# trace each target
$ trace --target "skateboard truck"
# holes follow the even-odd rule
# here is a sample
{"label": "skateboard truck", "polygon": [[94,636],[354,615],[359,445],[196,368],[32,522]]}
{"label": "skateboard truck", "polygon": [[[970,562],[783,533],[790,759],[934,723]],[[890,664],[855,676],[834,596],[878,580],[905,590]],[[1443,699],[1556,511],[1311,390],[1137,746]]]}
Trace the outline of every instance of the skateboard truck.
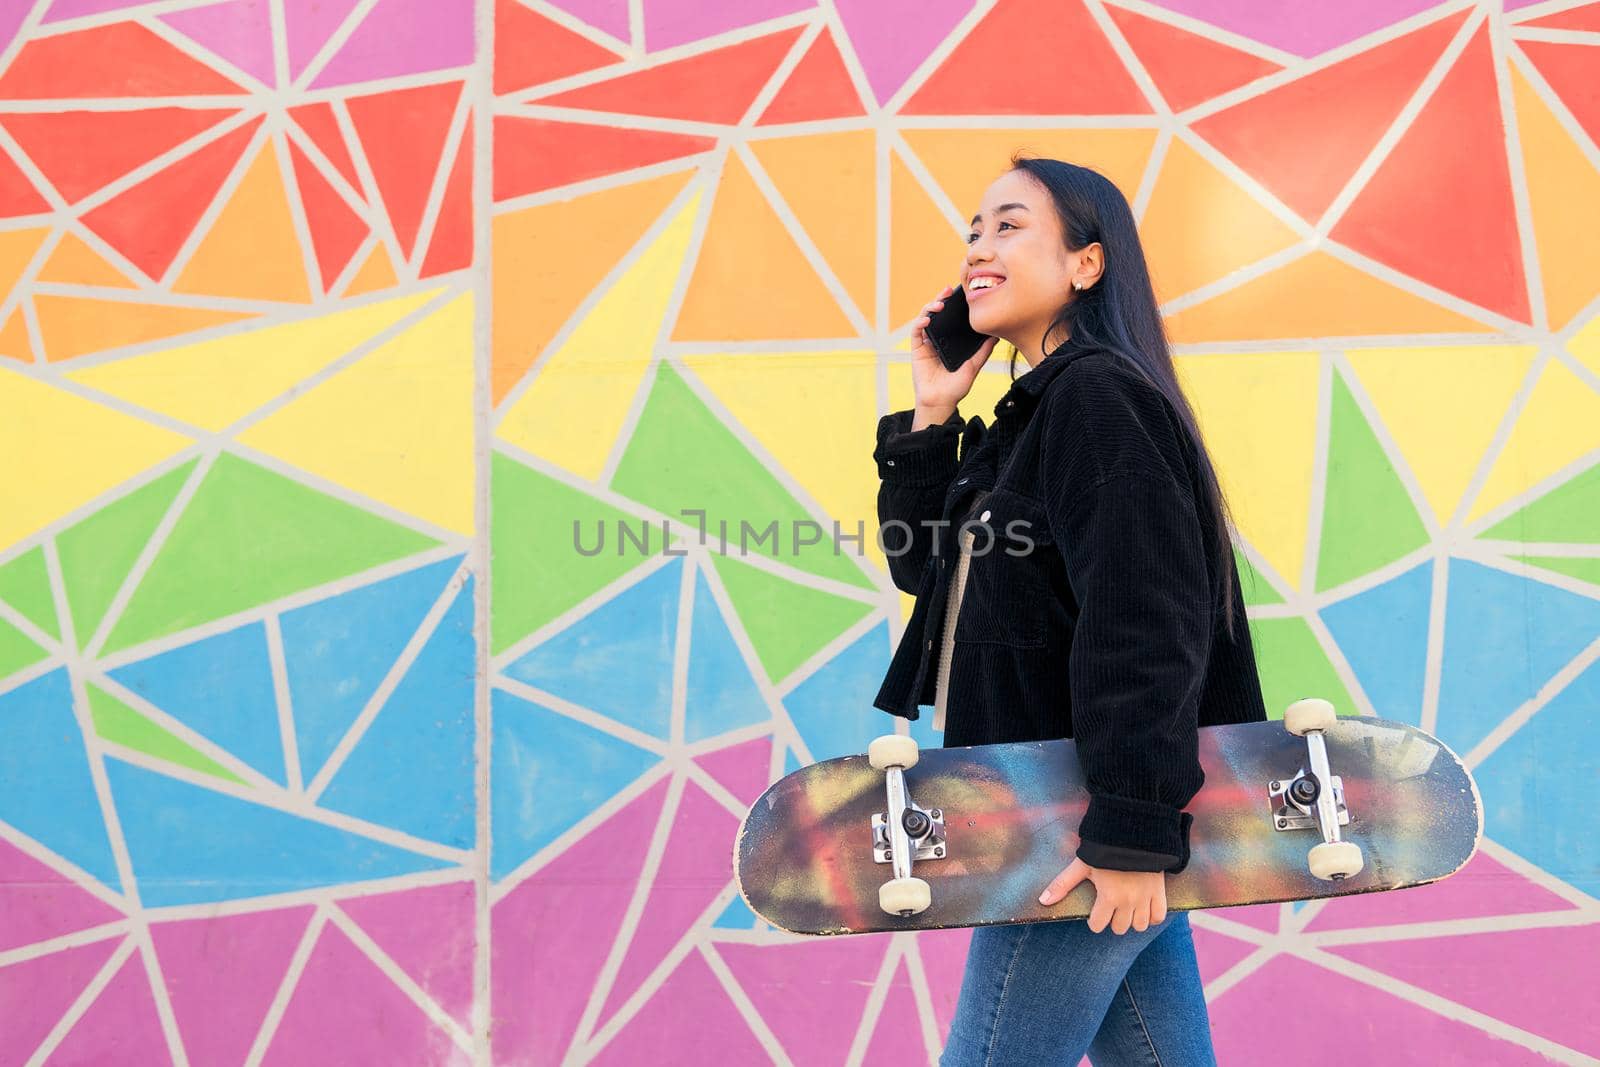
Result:
{"label": "skateboard truck", "polygon": [[1292,779],[1271,781],[1268,786],[1274,828],[1279,831],[1317,828],[1324,840],[1310,849],[1307,860],[1310,871],[1318,879],[1340,881],[1359,872],[1363,865],[1362,851],[1356,843],[1341,840],[1339,827],[1351,821],[1344,800],[1342,779],[1331,773],[1323,732],[1336,726],[1337,716],[1331,703],[1315,697],[1293,702],[1286,710],[1283,722],[1289,732],[1306,738],[1310,771],[1300,770]]}
{"label": "skateboard truck", "polygon": [[920,752],[916,740],[907,735],[889,734],[874,739],[869,745],[868,756],[872,768],[886,771],[887,813],[873,813],[872,824],[875,862],[892,864],[893,877],[879,887],[880,907],[889,914],[907,916],[919,913],[931,905],[931,891],[927,881],[912,876],[912,863],[917,860],[943,859],[945,852],[945,826],[941,810],[920,808],[907,793],[904,771],[916,764]]}

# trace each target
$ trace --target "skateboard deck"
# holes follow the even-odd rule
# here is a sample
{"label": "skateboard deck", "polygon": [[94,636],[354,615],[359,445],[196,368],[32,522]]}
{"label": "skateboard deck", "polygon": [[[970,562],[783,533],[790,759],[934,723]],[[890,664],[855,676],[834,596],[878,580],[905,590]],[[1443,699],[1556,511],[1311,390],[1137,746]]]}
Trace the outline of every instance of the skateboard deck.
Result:
{"label": "skateboard deck", "polygon": [[[908,736],[875,740],[878,768],[868,754],[829,759],[800,769],[775,782],[758,798],[741,824],[734,851],[735,880],[749,908],[772,925],[792,933],[826,935],[960,927],[1087,917],[1096,891],[1087,879],[1054,905],[1038,904],[1037,896],[1076,854],[1078,826],[1089,800],[1073,741],[1063,740],[919,750]],[[1363,716],[1336,717],[1325,701],[1300,701],[1325,708],[1322,728],[1297,734],[1281,720],[1205,727],[1199,731],[1199,756],[1206,780],[1191,802],[1190,859],[1184,871],[1166,876],[1167,906],[1172,911],[1341,896],[1423,885],[1449,876],[1472,858],[1482,834],[1482,809],[1475,783],[1456,755],[1433,736],[1406,724]],[[1312,872],[1311,850],[1330,841],[1318,875]],[[1328,874],[1354,857],[1355,873]],[[909,887],[923,896],[909,905],[899,891]],[[881,888],[902,873],[893,893]],[[898,810],[901,835],[887,813]],[[883,757],[883,745],[903,757]]]}

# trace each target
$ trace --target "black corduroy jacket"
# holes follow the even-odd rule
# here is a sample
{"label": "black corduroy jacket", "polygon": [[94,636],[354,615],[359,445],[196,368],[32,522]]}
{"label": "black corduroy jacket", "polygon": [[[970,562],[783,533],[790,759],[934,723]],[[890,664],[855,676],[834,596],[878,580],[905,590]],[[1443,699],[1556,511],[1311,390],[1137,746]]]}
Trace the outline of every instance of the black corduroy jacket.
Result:
{"label": "black corduroy jacket", "polygon": [[[995,406],[993,425],[955,413],[946,422],[911,432],[912,409],[883,415],[877,428],[878,512],[891,579],[917,601],[874,704],[883,710],[915,721],[921,704],[932,705],[948,588],[956,564],[958,525],[977,494],[985,494],[970,522],[975,541],[955,627],[946,708],[945,747],[1073,737],[1091,797],[1079,830],[1079,857],[1096,868],[1178,872],[1188,863],[1191,814],[1182,810],[1205,781],[1197,756],[1199,727],[1266,719],[1237,568],[1231,551],[1222,556],[1198,507],[1202,483],[1192,446],[1166,398],[1111,352],[1061,345],[1019,377]],[[1213,594],[1219,581],[1227,581],[1234,604],[1234,636],[1230,641]]]}

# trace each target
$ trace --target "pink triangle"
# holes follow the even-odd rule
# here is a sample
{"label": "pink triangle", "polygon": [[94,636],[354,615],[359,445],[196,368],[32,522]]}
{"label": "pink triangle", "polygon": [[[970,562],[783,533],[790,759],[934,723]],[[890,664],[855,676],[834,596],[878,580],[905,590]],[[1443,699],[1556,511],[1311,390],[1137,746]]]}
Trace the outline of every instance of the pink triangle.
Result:
{"label": "pink triangle", "polygon": [[288,59],[291,78],[298,78],[329,38],[339,27],[357,4],[359,0],[284,0]]}
{"label": "pink triangle", "polygon": [[151,933],[176,1020],[190,1063],[195,1067],[241,1063],[245,1058],[313,912],[311,905],[292,908],[152,924]]}
{"label": "pink triangle", "polygon": [[888,101],[913,72],[972,9],[971,0],[836,0],[835,7],[851,46],[855,51],[877,100],[881,103]]}
{"label": "pink triangle", "polygon": [[1575,1009],[1575,999],[1591,995],[1596,964],[1600,957],[1600,922],[1579,926],[1560,926],[1325,947],[1329,951],[1585,1053],[1600,1057],[1600,1012]]}
{"label": "pink triangle", "polygon": [[551,4],[586,23],[607,33],[620,41],[627,42],[630,37],[628,0],[556,0]]}
{"label": "pink triangle", "polygon": [[0,952],[123,918],[118,911],[74,884],[69,877],[32,858],[7,842],[0,840]]}
{"label": "pink triangle", "polygon": [[494,906],[492,916],[493,1052],[495,1063],[560,1063],[638,880],[646,853],[658,822],[670,779],[663,778],[514,889]]}
{"label": "pink triangle", "polygon": [[153,1066],[172,1063],[160,1025],[143,958],[137,951],[131,954],[48,1060],[53,1065],[140,1064]]}
{"label": "pink triangle", "polygon": [[342,900],[340,905],[413,980],[463,1026],[469,1026],[473,992],[476,899],[473,882],[454,883]]}
{"label": "pink triangle", "polygon": [[744,1064],[767,1063],[771,1060],[698,952],[690,952],[657,992],[590,1063],[600,1067],[636,1067],[641,1064],[675,1063]]}
{"label": "pink triangle", "polygon": [[467,0],[380,0],[312,82],[314,88],[343,85],[468,65],[474,60],[473,5]]}
{"label": "pink triangle", "polygon": [[972,932],[970,928],[924,932],[917,935],[916,941],[929,987],[936,1024],[942,1044],[946,1037],[954,1014],[964,973]]}
{"label": "pink triangle", "polygon": [[1257,950],[1256,945],[1191,924],[1191,933],[1196,953],[1199,971],[1203,982],[1209,982]]}
{"label": "pink triangle", "polygon": [[718,950],[761,1015],[793,1061],[798,1065],[843,1063],[847,1058],[851,1041],[888,946],[888,938],[857,937],[772,945],[754,945],[722,942]]}
{"label": "pink triangle", "polygon": [[1460,871],[1441,881],[1421,887],[1336,898],[1327,902],[1304,928],[1311,931],[1357,928],[1572,909],[1575,905],[1527,879],[1480,851]]}
{"label": "pink triangle", "polygon": [[713,751],[699,757],[696,762],[714,778],[747,805],[752,805],[771,782],[770,765],[772,738],[768,735],[739,744]]}
{"label": "pink triangle", "polygon": [[470,1055],[443,1032],[334,925],[325,925],[266,1054],[264,1063],[289,1067],[328,1063],[347,1064],[470,1063]]}
{"label": "pink triangle", "polygon": [[43,22],[54,22],[124,8],[139,6],[151,0],[57,0],[51,6]]}
{"label": "pink triangle", "polygon": [[638,923],[601,1015],[607,1018],[633,993],[732,879],[732,850],[740,821],[692,782],[685,787],[659,869],[650,888],[649,921]]}
{"label": "pink triangle", "polygon": [[902,963],[897,968],[876,1023],[863,1063],[868,1064],[907,1064],[924,1062],[930,1057],[921,1037],[920,1015],[905,967]]}
{"label": "pink triangle", "polygon": [[[1436,1013],[1397,996],[1290,955],[1279,955],[1207,1005],[1218,1063],[1261,1063],[1265,1052],[1293,1050],[1295,1062],[1306,1067],[1333,1067],[1344,1064],[1492,1064],[1496,1067],[1539,1064],[1548,1067],[1548,1060],[1528,1049]],[[1286,989],[1304,993],[1303,1010],[1271,1010],[1271,1006],[1282,1002]]]}
{"label": "pink triangle", "polygon": [[1249,905],[1212,909],[1212,914],[1273,934],[1279,931],[1282,905],[1278,903]]}
{"label": "pink triangle", "polygon": [[0,969],[0,1005],[4,1006],[5,1032],[0,1047],[0,1062],[8,1065],[25,1063],[117,947],[120,939],[113,938],[27,960]]}
{"label": "pink triangle", "polygon": [[267,86],[275,86],[271,28],[267,0],[228,0],[222,3],[170,13],[161,17],[163,21]]}

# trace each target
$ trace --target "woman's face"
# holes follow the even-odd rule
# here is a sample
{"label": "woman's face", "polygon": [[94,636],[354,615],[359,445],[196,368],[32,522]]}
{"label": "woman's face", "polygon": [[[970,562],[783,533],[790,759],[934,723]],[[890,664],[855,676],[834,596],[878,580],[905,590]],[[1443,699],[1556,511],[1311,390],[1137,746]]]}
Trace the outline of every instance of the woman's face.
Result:
{"label": "woman's face", "polygon": [[[961,281],[968,301],[970,322],[977,331],[1002,338],[1015,345],[1032,366],[1047,354],[1044,333],[1061,308],[1076,296],[1071,283],[1077,279],[1086,289],[1101,273],[1101,246],[1096,242],[1075,253],[1066,249],[1060,224],[1049,194],[1025,171],[1012,169],[993,182],[984,195],[982,208],[971,223]],[[986,274],[999,276],[983,281],[987,288],[972,285]],[[1052,347],[1067,338],[1051,337]]]}

